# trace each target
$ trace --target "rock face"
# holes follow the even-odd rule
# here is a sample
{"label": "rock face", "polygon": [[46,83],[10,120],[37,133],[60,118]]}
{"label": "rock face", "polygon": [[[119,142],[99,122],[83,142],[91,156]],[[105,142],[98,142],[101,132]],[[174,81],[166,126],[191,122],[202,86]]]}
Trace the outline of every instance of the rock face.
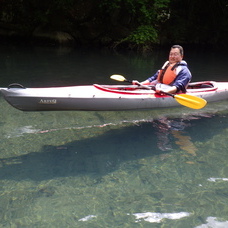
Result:
{"label": "rock face", "polygon": [[75,40],[73,36],[66,32],[58,31],[47,31],[40,29],[36,29],[33,33],[32,35],[33,39],[41,40],[49,42],[53,42],[53,43],[61,45],[65,45],[74,44]]}

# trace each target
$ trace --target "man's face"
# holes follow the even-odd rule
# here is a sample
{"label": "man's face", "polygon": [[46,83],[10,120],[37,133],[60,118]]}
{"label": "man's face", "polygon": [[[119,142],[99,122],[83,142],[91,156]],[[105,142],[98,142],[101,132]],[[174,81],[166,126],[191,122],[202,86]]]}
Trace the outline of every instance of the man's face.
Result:
{"label": "man's face", "polygon": [[182,60],[183,56],[181,56],[179,48],[173,48],[170,50],[169,57],[169,61],[171,64],[174,63],[180,62]]}

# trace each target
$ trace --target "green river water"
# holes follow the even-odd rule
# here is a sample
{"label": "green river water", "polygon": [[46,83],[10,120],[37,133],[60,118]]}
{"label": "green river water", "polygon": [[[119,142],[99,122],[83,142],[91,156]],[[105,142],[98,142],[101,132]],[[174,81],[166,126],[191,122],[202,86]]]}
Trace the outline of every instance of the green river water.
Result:
{"label": "green river water", "polygon": [[[0,227],[13,228],[65,228],[69,227],[90,228],[112,227],[205,228],[228,227],[228,122],[228,101],[213,103],[201,110],[194,110],[183,107],[179,108],[145,111],[113,112],[22,112],[13,108],[0,96],[1,121],[0,125]],[[11,47],[1,47],[1,83],[3,87],[13,82],[18,82],[28,86],[52,86],[100,83],[112,83],[109,78],[110,74],[118,73],[126,75],[131,78],[143,79],[153,73],[165,60],[166,52],[155,52],[152,56],[142,57],[131,54],[116,54],[105,52],[93,51],[32,47]],[[215,53],[190,52],[187,61],[191,63],[193,75],[196,71],[199,80],[227,80],[225,64],[222,68],[223,59],[216,60]],[[202,59],[207,61],[208,69]]]}

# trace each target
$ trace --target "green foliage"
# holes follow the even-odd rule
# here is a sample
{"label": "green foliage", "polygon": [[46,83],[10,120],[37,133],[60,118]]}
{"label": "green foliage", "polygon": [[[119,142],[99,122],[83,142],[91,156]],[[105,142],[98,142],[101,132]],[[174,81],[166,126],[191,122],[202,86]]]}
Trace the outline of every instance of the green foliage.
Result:
{"label": "green foliage", "polygon": [[158,36],[157,32],[152,26],[148,25],[141,25],[130,35],[124,40],[129,42],[134,43],[138,45],[147,44],[149,42],[153,43],[157,43],[157,40]]}
{"label": "green foliage", "polygon": [[118,9],[119,11],[124,10],[124,15],[128,14],[130,21],[129,25],[130,33],[129,35],[119,42],[130,42],[134,46],[140,45],[140,46],[144,45],[148,46],[149,44],[153,44],[158,42],[159,32],[161,24],[162,24],[168,19],[169,15],[169,10],[168,5],[169,7],[170,0],[111,0],[113,1],[107,0],[102,0],[102,7],[106,6],[106,12],[111,13]]}
{"label": "green foliage", "polygon": [[135,21],[141,24],[143,23],[146,24],[150,24],[154,25],[159,22],[160,15],[161,13],[163,14],[169,10],[168,8],[169,6],[170,0],[111,0],[113,1],[108,0],[104,0],[100,3],[100,7],[105,11],[109,13],[111,13],[116,9],[123,9],[127,11],[130,15],[135,17]]}
{"label": "green foliage", "polygon": [[228,31],[228,0],[214,0],[208,1],[205,5],[205,0],[191,0],[186,1],[180,0],[83,0],[50,0],[46,1],[34,0],[0,0],[0,25],[8,31],[13,30],[8,34],[15,34],[14,31],[19,31],[18,34],[25,35],[33,34],[33,31],[38,28],[45,28],[45,30],[64,31],[68,32],[82,43],[88,38],[88,43],[91,42],[113,46],[124,43],[124,48],[128,45],[132,47],[143,46],[147,48],[152,45],[158,43],[162,44],[173,43],[204,44],[223,45],[228,47],[227,41]]}

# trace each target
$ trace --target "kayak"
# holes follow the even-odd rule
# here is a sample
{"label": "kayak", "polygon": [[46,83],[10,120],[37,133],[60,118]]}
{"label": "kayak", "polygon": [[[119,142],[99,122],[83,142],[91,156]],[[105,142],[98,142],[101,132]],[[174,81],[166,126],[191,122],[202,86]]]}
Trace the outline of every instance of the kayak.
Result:
{"label": "kayak", "polygon": [[[143,88],[146,86],[130,85],[100,85],[96,84],[92,85],[83,85],[77,86],[57,87],[35,88],[26,88],[19,84],[13,83],[7,88],[0,88],[0,90],[4,98],[9,104],[18,109],[24,111],[66,111],[70,110],[95,111],[110,111],[133,110],[145,110],[157,108],[177,107],[181,105],[173,97],[166,94],[157,94],[153,89]],[[228,82],[202,81],[204,82],[197,82],[189,83],[186,94],[205,99],[208,102],[214,102],[228,99]]]}

